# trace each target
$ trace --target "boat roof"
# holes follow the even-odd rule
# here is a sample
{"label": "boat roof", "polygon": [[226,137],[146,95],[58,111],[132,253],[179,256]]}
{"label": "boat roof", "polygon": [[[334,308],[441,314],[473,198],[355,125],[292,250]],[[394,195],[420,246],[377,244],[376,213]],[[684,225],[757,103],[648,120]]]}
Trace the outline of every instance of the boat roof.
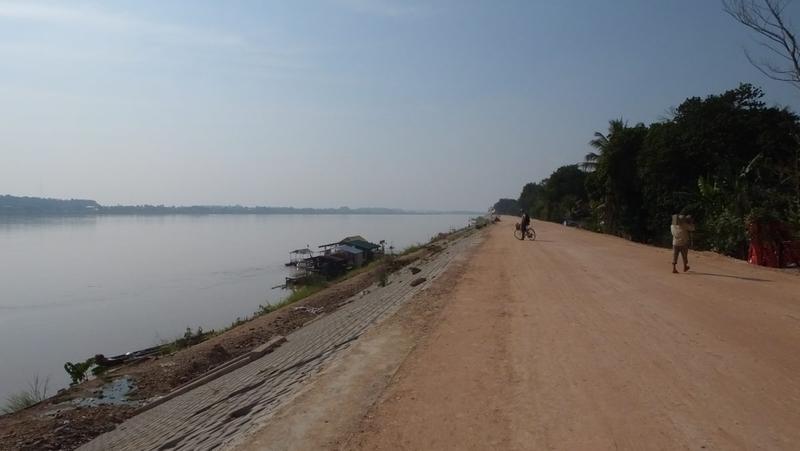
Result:
{"label": "boat roof", "polygon": [[341,243],[347,243],[353,241],[367,241],[362,236],[358,235],[357,235],[346,237],[339,242]]}
{"label": "boat roof", "polygon": [[307,248],[301,248],[303,249],[298,249],[291,251],[290,250],[290,254],[312,254],[313,252],[311,249]]}
{"label": "boat roof", "polygon": [[339,245],[337,248],[337,252],[343,252],[353,254],[359,254],[364,252],[360,249],[349,245]]}
{"label": "boat roof", "polygon": [[372,243],[362,239],[363,240],[354,240],[348,241],[343,244],[350,246],[356,247],[363,250],[372,250],[380,247],[379,245]]}
{"label": "boat roof", "polygon": [[356,247],[362,250],[372,250],[380,247],[380,245],[373,243],[369,242],[359,235],[350,236],[343,239],[338,242],[320,245],[319,247],[322,248],[345,245]]}

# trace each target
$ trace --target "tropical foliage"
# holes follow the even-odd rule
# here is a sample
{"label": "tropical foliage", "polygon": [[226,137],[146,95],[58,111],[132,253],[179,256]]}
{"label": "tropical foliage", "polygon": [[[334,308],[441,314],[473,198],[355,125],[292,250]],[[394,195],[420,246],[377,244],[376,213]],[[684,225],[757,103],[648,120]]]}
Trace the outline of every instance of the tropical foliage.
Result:
{"label": "tropical foliage", "polygon": [[800,127],[797,114],[785,108],[765,105],[761,89],[744,83],[738,88],[704,98],[694,97],[687,99],[674,110],[670,118],[648,125],[641,123],[631,125],[623,119],[610,120],[607,131],[595,133],[589,144],[591,150],[580,164],[560,167],[549,177],[537,183],[529,183],[524,186],[518,200],[519,208],[540,219],[560,222],[565,220],[576,221],[589,228],[643,242],[668,244],[670,216],[675,213],[693,214],[700,225],[695,246],[715,250],[743,258],[747,248],[746,226],[750,221],[788,223],[796,233],[800,226]]}
{"label": "tropical foliage", "polygon": [[517,199],[512,199],[504,198],[499,200],[492,206],[492,210],[497,214],[502,215],[517,215],[520,213],[520,209]]}
{"label": "tropical foliage", "polygon": [[588,214],[587,192],[585,186],[587,178],[587,173],[579,169],[578,165],[561,166],[547,178],[538,183],[530,183],[524,186],[519,201],[520,207],[534,217],[551,221],[574,220],[585,218]]}

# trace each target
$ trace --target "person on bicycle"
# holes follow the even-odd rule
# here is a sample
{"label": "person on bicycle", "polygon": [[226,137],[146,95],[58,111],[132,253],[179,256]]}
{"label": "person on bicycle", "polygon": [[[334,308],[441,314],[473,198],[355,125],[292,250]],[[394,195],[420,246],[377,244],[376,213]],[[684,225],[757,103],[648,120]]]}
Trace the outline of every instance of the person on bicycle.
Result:
{"label": "person on bicycle", "polygon": [[520,227],[522,232],[522,236],[524,240],[527,233],[528,228],[530,224],[530,219],[529,215],[525,212],[523,212],[521,219]]}

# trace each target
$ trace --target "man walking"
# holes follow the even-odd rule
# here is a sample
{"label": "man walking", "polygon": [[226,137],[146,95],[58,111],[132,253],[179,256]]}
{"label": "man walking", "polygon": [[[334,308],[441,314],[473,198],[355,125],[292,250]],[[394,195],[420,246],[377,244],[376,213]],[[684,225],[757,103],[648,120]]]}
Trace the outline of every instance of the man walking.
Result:
{"label": "man walking", "polygon": [[672,217],[671,233],[673,238],[673,258],[672,262],[673,268],[673,273],[678,273],[676,267],[679,253],[682,256],[684,273],[690,269],[688,262],[688,250],[690,242],[690,233],[696,229],[692,217],[675,214]]}

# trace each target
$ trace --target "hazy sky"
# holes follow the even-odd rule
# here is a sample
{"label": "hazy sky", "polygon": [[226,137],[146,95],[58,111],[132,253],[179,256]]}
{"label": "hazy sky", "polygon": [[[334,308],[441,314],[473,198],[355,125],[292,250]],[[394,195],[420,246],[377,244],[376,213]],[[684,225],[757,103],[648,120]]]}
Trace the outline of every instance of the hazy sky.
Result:
{"label": "hazy sky", "polygon": [[[714,94],[748,80],[765,88],[769,102],[800,109],[800,91],[766,79],[746,61],[741,49],[752,41],[744,29],[724,14],[718,0],[452,1],[413,2],[397,0],[163,1],[33,2],[0,2],[0,193],[67,198],[91,198],[103,203],[290,205],[299,206],[375,206],[440,209],[485,209],[499,197],[516,197],[524,183],[546,177],[555,167],[580,161],[595,130],[605,130],[609,119],[623,117],[631,122],[659,120],[688,96]],[[798,5],[791,6],[790,15],[798,17]]]}

